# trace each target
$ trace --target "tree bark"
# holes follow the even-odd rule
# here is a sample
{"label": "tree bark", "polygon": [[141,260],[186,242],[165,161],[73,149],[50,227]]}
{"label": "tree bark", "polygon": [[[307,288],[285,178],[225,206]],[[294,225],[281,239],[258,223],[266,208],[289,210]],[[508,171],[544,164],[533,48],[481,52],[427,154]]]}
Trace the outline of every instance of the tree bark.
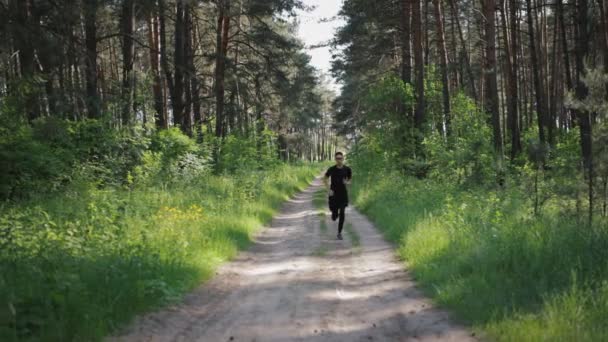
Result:
{"label": "tree bark", "polygon": [[155,119],[156,127],[160,129],[167,129],[167,124],[166,109],[163,92],[162,81],[160,70],[159,50],[160,50],[159,42],[158,19],[150,13],[148,15],[148,39],[150,63],[151,67],[151,72],[153,76],[153,81],[152,88],[154,96]]}
{"label": "tree bark", "polygon": [[406,83],[411,83],[411,75],[412,71],[411,58],[411,49],[410,45],[411,33],[411,5],[410,0],[402,0],[401,2],[402,6],[401,11],[402,40],[401,49],[402,47],[402,65],[401,69],[402,75],[402,80]]}
{"label": "tree bark", "polygon": [[[166,15],[165,0],[158,0],[159,19],[160,41],[160,58],[161,68],[163,69],[168,90],[169,96],[165,96],[165,101],[170,96],[173,102],[174,86],[173,75],[169,66],[167,54],[166,29]],[[169,121],[168,111],[165,117],[167,121],[166,125],[168,126],[170,120]],[[174,122],[175,125],[175,116],[173,116]]]}
{"label": "tree bark", "polygon": [[435,8],[435,15],[437,31],[437,43],[439,52],[442,81],[443,87],[442,91],[443,99],[443,106],[445,130],[445,137],[450,136],[451,116],[450,93],[450,88],[448,72],[448,53],[446,47],[445,40],[444,21],[441,0],[432,0]]}
{"label": "tree bark", "polygon": [[[586,72],[584,61],[588,54],[589,50],[589,42],[587,28],[588,18],[587,14],[588,8],[587,0],[577,0],[577,13],[575,22],[577,23],[577,37],[575,47],[576,83],[575,96],[578,101],[583,101],[588,95],[588,89],[583,80]],[[575,112],[578,119],[580,130],[581,147],[583,160],[583,164],[588,184],[588,192],[589,210],[588,215],[589,225],[591,225],[593,216],[593,178],[594,170],[592,148],[592,133],[591,114],[586,110],[578,108]]]}
{"label": "tree bark", "polygon": [[219,10],[217,30],[216,63],[215,81],[216,85],[216,136],[223,137],[226,135],[225,128],[224,107],[225,87],[225,67],[228,43],[228,35],[230,27],[230,19],[229,15],[230,7],[230,0],[219,0]]}
{"label": "tree bark", "polygon": [[97,55],[97,29],[96,20],[98,4],[96,0],[89,0],[84,2],[84,16],[86,56],[85,64],[87,105],[88,115],[91,118],[100,118],[101,114],[101,105],[98,90]]}
{"label": "tree bark", "polygon": [[544,106],[544,99],[543,92],[544,94],[540,72],[540,68],[538,58],[537,45],[535,37],[534,21],[535,13],[530,0],[526,0],[527,8],[527,17],[528,31],[530,42],[530,51],[532,68],[536,106],[538,124],[539,134],[539,138],[542,144],[546,142],[545,130],[546,124],[546,112]]}
{"label": "tree bark", "polygon": [[563,0],[556,0],[556,14],[559,18],[560,32],[560,38],[562,43],[564,58],[564,64],[566,80],[567,89],[569,90],[573,89],[573,83],[571,74],[571,70],[568,45],[567,34],[563,9]]}
{"label": "tree bark", "polygon": [[485,93],[484,98],[486,111],[490,114],[492,127],[493,127],[494,147],[498,157],[501,158],[503,153],[502,146],[502,138],[500,122],[499,103],[497,83],[496,41],[495,15],[496,5],[495,0],[482,0],[482,4],[484,17],[485,35],[484,33],[485,41],[485,84],[484,89]]}
{"label": "tree bark", "polygon": [[122,56],[123,60],[122,69],[122,122],[125,126],[130,124],[136,109],[134,106],[134,80],[133,69],[135,53],[135,49],[133,37],[134,31],[134,9],[135,5],[134,0],[124,0],[122,4],[121,25],[122,49]]}
{"label": "tree bark", "polygon": [[424,80],[424,71],[423,48],[422,33],[421,10],[421,5],[420,0],[412,0],[412,19],[413,43],[415,70],[415,87],[416,103],[414,120],[417,138],[416,149],[419,156],[422,156],[422,148],[421,144],[424,132],[425,118],[425,103]]}
{"label": "tree bark", "polygon": [[198,139],[202,139],[202,121],[200,93],[200,86],[196,71],[195,62],[197,36],[197,32],[192,11],[189,16],[189,23],[190,33],[188,55],[188,69],[190,85],[191,101],[192,101],[191,105],[193,116],[194,129]]}
{"label": "tree bark", "polygon": [[507,88],[507,107],[508,125],[510,133],[511,143],[511,159],[514,160],[520,153],[522,149],[521,144],[520,132],[518,114],[518,80],[517,76],[518,70],[518,48],[517,39],[518,35],[517,31],[518,29],[517,18],[518,4],[516,0],[509,0],[510,38],[509,43],[507,28],[509,25],[506,14],[507,10],[507,1],[503,0],[503,7],[501,5],[504,34],[503,33],[506,54]]}
{"label": "tree bark", "polygon": [[174,34],[174,66],[173,89],[171,96],[174,121],[174,124],[179,126],[182,131],[188,132],[185,109],[185,74],[186,62],[185,58],[187,25],[186,14],[188,9],[187,0],[177,0],[176,7],[175,36]]}
{"label": "tree bark", "polygon": [[463,57],[465,64],[466,73],[469,80],[469,84],[471,88],[471,94],[476,103],[478,100],[476,85],[476,81],[470,64],[470,59],[466,41],[464,35],[461,25],[456,0],[449,0],[453,18],[454,18],[462,48]]}

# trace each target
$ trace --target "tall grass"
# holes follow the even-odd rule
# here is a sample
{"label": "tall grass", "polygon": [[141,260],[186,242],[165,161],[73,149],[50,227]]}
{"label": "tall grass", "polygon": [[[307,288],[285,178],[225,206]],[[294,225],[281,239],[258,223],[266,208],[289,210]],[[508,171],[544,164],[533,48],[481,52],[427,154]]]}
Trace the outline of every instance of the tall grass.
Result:
{"label": "tall grass", "polygon": [[210,277],[219,263],[232,257],[249,243],[251,235],[273,216],[275,211],[288,196],[301,189],[318,173],[318,167],[313,165],[290,166],[282,165],[266,171],[254,171],[228,176],[209,175],[181,185],[164,186],[148,186],[134,190],[111,188],[101,190],[85,184],[60,195],[39,197],[28,202],[0,209],[0,341],[79,341],[98,340],[131,319],[134,315],[177,299],[186,291]]}
{"label": "tall grass", "polygon": [[502,341],[608,341],[608,230],[604,221],[590,229],[573,217],[564,214],[557,201],[546,206],[541,216],[534,216],[532,203],[523,190],[515,189],[499,191],[479,188],[468,189],[405,177],[396,173],[374,169],[364,163],[355,164],[357,175],[353,187],[356,206],[372,218],[388,240],[394,242],[400,255],[429,294],[439,303],[455,311],[460,318],[491,339]]}

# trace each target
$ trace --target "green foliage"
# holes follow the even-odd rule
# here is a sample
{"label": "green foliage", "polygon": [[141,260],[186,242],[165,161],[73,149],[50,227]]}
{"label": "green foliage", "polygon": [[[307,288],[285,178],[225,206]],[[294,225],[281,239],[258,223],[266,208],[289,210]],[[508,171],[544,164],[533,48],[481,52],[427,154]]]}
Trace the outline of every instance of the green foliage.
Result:
{"label": "green foliage", "polygon": [[175,127],[150,134],[142,129],[115,130],[102,121],[90,120],[75,122],[50,117],[37,120],[30,125],[17,125],[15,130],[3,130],[0,136],[0,196],[6,200],[0,208],[0,341],[34,340],[53,341],[98,340],[137,314],[176,299],[186,291],[209,277],[217,264],[233,256],[249,243],[251,234],[271,217],[282,201],[306,184],[319,170],[313,165],[289,165],[279,162],[275,134],[267,128],[256,137],[229,136],[220,141],[207,136],[204,143],[198,143]]}
{"label": "green foliage", "polygon": [[142,132],[117,131],[105,128],[101,122],[93,120],[84,121],[75,123],[50,117],[36,120],[32,126],[20,126],[16,131],[0,136],[0,152],[3,162],[0,168],[3,176],[0,180],[0,198],[11,199],[25,198],[34,192],[44,192],[57,190],[77,178],[82,178],[95,183],[99,186],[124,184],[130,171],[141,162],[144,152],[148,149],[149,141]]}
{"label": "green foliage", "polygon": [[220,145],[220,157],[218,167],[220,171],[232,173],[239,172],[248,172],[252,170],[265,169],[276,165],[279,163],[276,145],[276,134],[269,129],[265,128],[258,137],[254,136],[250,137],[243,137],[232,135],[223,140]]}
{"label": "green foliage", "polygon": [[[399,253],[413,271],[416,278],[439,303],[448,307],[479,330],[485,331],[490,338],[502,341],[600,341],[608,338],[608,331],[604,322],[608,308],[608,293],[605,288],[608,276],[608,232],[605,228],[606,221],[600,221],[592,228],[581,229],[577,214],[564,210],[571,204],[571,197],[553,191],[553,184],[564,183],[564,179],[553,173],[548,163],[542,192],[552,194],[545,202],[543,211],[534,216],[534,197],[530,195],[530,176],[521,170],[519,185],[495,192],[479,186],[464,187],[456,181],[428,179],[422,181],[407,177],[386,167],[378,167],[378,160],[350,154],[351,164],[357,171],[357,181],[353,183],[354,203],[371,217],[387,238],[397,244]],[[570,157],[571,147],[568,142],[557,147],[552,160],[556,163]]]}
{"label": "green foliage", "polygon": [[424,144],[429,161],[433,166],[430,176],[438,180],[461,183],[476,184],[482,183],[494,178],[494,154],[491,142],[491,130],[487,123],[486,114],[476,106],[472,100],[462,93],[458,93],[451,99],[452,111],[452,136],[447,140],[440,134],[436,132],[431,133],[425,140]]}
{"label": "green foliage", "polygon": [[74,158],[73,154],[61,148],[57,148],[34,139],[32,128],[22,127],[9,136],[0,137],[0,174],[0,198],[17,198],[28,192],[52,189],[57,186],[64,174],[68,172]]}
{"label": "green foliage", "polygon": [[414,99],[412,86],[403,82],[400,78],[391,75],[386,77],[370,88],[367,94],[363,99],[361,111],[366,114],[362,116],[361,120],[367,136],[374,141],[374,145],[387,153],[387,157],[410,157],[415,153],[411,147],[414,145],[414,136],[413,125],[408,118],[406,114],[413,105]]}
{"label": "green foliage", "polygon": [[[248,170],[237,175],[193,177],[186,182],[140,185],[132,189],[117,187],[78,187],[74,184],[58,195],[33,197],[30,201],[7,205],[0,209],[0,329],[0,341],[31,340],[50,341],[97,340],[141,312],[177,299],[183,293],[211,276],[217,263],[232,257],[249,243],[251,234],[271,218],[275,210],[288,196],[304,186],[319,171],[315,165],[290,166],[282,164],[263,171]],[[187,156],[193,147],[174,131],[159,138],[164,146],[154,153]],[[153,158],[149,153],[143,159]]]}
{"label": "green foliage", "polygon": [[[422,133],[414,131],[411,114],[414,101],[411,85],[394,76],[388,76],[377,84],[371,87],[362,102],[363,121],[364,125],[360,138],[354,152],[359,155],[364,154],[376,160],[381,159],[387,167],[401,170],[408,174],[421,178],[429,176],[436,179],[461,183],[477,184],[495,180],[497,167],[491,143],[491,130],[487,123],[486,115],[470,98],[459,92],[452,99],[451,127],[452,135],[446,139],[442,127],[431,127],[426,134],[423,143],[426,159],[421,159],[415,154],[416,136]],[[431,122],[443,122],[441,104],[441,85],[433,68],[429,68],[425,84],[427,103],[427,116],[436,118]]]}

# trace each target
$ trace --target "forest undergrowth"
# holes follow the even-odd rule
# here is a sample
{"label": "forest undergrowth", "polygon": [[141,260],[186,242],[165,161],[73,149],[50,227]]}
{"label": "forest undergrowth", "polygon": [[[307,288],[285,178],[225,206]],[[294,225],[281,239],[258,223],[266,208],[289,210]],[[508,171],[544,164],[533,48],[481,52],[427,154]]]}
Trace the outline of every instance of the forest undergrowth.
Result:
{"label": "forest undergrowth", "polygon": [[[95,123],[71,127],[72,133],[64,132],[66,141],[43,154],[32,154],[11,165],[20,172],[22,182],[3,183],[12,187],[13,200],[4,202],[0,208],[0,303],[0,341],[73,341],[98,340],[127,322],[137,314],[174,301],[186,292],[211,277],[216,266],[233,257],[250,243],[252,234],[270,220],[283,201],[306,185],[320,170],[314,163],[287,164],[277,160],[273,146],[264,147],[270,140],[229,137],[221,144],[221,156],[214,161],[210,144],[199,144],[176,129],[159,132],[148,141],[143,136],[127,150],[121,142],[135,138],[130,135],[118,136],[114,133],[99,140],[109,145],[108,150],[77,152],[68,144],[78,142],[81,149],[87,143],[80,133],[90,132]],[[25,132],[22,142],[16,138],[3,144],[27,145],[31,148],[48,148],[48,144],[39,144]],[[37,157],[53,162],[57,169],[37,167]],[[91,142],[90,148],[105,148]],[[43,169],[47,178],[35,173]],[[27,179],[41,180],[40,185]],[[16,151],[4,147],[2,151]]]}

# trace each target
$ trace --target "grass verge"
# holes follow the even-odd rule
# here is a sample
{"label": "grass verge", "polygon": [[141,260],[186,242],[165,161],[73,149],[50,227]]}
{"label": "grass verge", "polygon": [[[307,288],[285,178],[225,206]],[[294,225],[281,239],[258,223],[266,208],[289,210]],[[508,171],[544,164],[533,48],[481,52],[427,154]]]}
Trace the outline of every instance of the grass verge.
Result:
{"label": "grass verge", "polygon": [[284,200],[307,185],[319,171],[316,165],[281,166],[276,169],[228,176],[209,176],[204,179],[195,179],[183,185],[169,188],[161,186],[130,190],[120,189],[98,189],[92,185],[74,189],[59,196],[44,198],[0,209],[0,341],[85,341],[98,340],[127,322],[135,315],[178,299],[184,293],[211,277],[218,264],[235,256],[239,250],[248,246],[251,237],[264,223],[268,222]]}
{"label": "grass verge", "polygon": [[396,244],[400,256],[405,260],[419,282],[438,303],[451,309],[462,319],[491,339],[501,341],[608,341],[608,233],[604,222],[592,228],[584,228],[577,220],[562,213],[558,202],[548,204],[540,218],[533,216],[531,200],[524,192],[516,189],[497,192],[484,189],[463,189],[453,186],[408,178],[396,174],[378,175],[378,171],[368,173],[364,167],[359,167],[357,180],[353,185],[355,204],[374,221],[388,239]]}

